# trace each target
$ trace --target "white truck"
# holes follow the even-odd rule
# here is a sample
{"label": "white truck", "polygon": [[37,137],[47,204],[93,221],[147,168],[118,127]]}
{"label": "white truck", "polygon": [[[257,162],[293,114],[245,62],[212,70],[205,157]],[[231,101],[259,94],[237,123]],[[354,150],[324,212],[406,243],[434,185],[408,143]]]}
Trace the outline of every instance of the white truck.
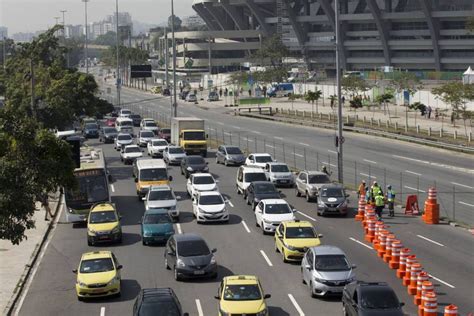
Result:
{"label": "white truck", "polygon": [[208,145],[207,140],[207,136],[205,133],[204,120],[198,118],[190,117],[176,117],[172,118],[171,125],[171,143],[177,146],[181,147],[185,150],[187,154],[199,154],[206,158]]}

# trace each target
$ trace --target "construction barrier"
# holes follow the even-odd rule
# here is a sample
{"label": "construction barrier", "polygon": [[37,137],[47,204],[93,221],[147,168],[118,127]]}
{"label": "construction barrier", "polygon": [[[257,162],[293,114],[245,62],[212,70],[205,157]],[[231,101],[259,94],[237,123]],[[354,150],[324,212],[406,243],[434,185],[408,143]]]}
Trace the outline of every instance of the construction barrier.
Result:
{"label": "construction barrier", "polygon": [[420,306],[421,302],[422,291],[434,291],[434,285],[429,280],[428,272],[423,271],[418,275],[417,286],[417,291],[413,301],[415,305]]}
{"label": "construction barrier", "polygon": [[422,267],[421,264],[417,263],[416,263],[412,265],[410,271],[410,283],[407,288],[407,290],[408,294],[412,295],[416,295],[417,290],[417,286],[418,276],[422,271]]}
{"label": "construction barrier", "polygon": [[374,238],[372,242],[376,251],[378,251],[380,242],[380,232],[387,227],[384,223],[383,221],[376,221],[375,226],[375,234]]}
{"label": "construction barrier", "polygon": [[386,246],[386,242],[387,236],[391,233],[387,230],[382,230],[379,235],[379,246],[377,250],[377,253],[380,258],[383,258],[384,253],[385,255]]}
{"label": "construction barrier", "polygon": [[[363,218],[362,224],[365,230],[367,229],[367,220],[370,218],[376,218],[376,215],[375,210],[373,206],[369,204],[366,204],[365,209],[364,216],[364,220]],[[366,232],[367,234],[367,231]]]}
{"label": "construction barrier", "polygon": [[360,196],[358,207],[358,213],[355,217],[356,222],[357,221],[361,221],[364,219],[365,207],[366,205],[365,196]]}
{"label": "construction barrier", "polygon": [[395,240],[392,242],[391,249],[391,259],[389,262],[389,267],[392,269],[398,269],[400,260],[400,256],[403,246],[400,240]]}
{"label": "construction barrier", "polygon": [[416,263],[417,263],[417,259],[415,255],[411,255],[406,258],[406,263],[405,272],[402,283],[403,283],[404,286],[408,286],[410,284],[411,276],[411,266]]}
{"label": "construction barrier", "polygon": [[394,234],[389,234],[387,237],[386,242],[386,246],[385,253],[383,256],[383,258],[384,262],[389,263],[392,257],[392,243],[396,238]]}
{"label": "construction barrier", "polygon": [[444,312],[444,316],[457,316],[458,314],[458,307],[455,305],[451,304],[451,305],[445,307]]}
{"label": "construction barrier", "polygon": [[407,197],[405,209],[405,214],[410,215],[419,215],[419,208],[418,204],[417,195],[408,195]]}
{"label": "construction barrier", "polygon": [[425,201],[424,206],[424,213],[422,217],[425,223],[428,224],[438,224],[439,222],[439,205],[437,202],[437,193],[436,189],[432,187],[433,188],[429,188],[428,193],[428,199]]}
{"label": "construction barrier", "polygon": [[422,297],[423,305],[423,316],[437,316],[438,314],[437,312],[438,308],[437,299],[437,295],[433,292],[426,292],[424,296],[424,300]]}
{"label": "construction barrier", "polygon": [[368,242],[372,242],[374,238],[375,234],[375,230],[376,220],[375,218],[369,218],[367,221],[367,232],[365,238],[366,241]]}
{"label": "construction barrier", "polygon": [[397,277],[401,279],[403,278],[405,274],[406,264],[406,258],[410,255],[411,251],[409,248],[403,248],[400,253],[400,258],[399,267],[397,270]]}

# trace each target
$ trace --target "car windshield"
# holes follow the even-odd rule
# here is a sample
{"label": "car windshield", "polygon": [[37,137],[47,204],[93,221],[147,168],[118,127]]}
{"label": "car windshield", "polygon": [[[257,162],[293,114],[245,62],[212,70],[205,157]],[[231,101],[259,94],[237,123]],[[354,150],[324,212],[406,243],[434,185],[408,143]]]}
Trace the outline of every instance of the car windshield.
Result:
{"label": "car windshield", "polygon": [[392,290],[383,290],[378,287],[373,289],[365,288],[361,296],[361,307],[369,309],[390,309],[399,308],[400,304],[396,295]]}
{"label": "car windshield", "polygon": [[200,197],[199,202],[200,205],[217,205],[224,204],[224,201],[221,195],[204,195]]}
{"label": "car windshield", "polygon": [[131,111],[130,110],[122,109],[121,112],[122,115],[130,115],[131,113]]}
{"label": "car windshield", "polygon": [[240,155],[242,154],[241,150],[237,147],[228,147],[226,148],[227,154],[232,155]]}
{"label": "car windshield", "polygon": [[125,153],[134,153],[141,152],[141,149],[138,147],[132,146],[134,147],[126,147],[125,149]]}
{"label": "car windshield", "polygon": [[140,131],[140,136],[146,138],[150,138],[155,136],[155,134],[153,132],[149,131],[142,131],[141,133]]}
{"label": "car windshield", "polygon": [[170,134],[170,132],[171,132],[169,128],[162,128],[160,132],[163,134]]}
{"label": "car windshield", "polygon": [[124,120],[120,122],[120,126],[125,127],[131,127],[133,126],[133,122],[130,120],[131,121],[127,120]]}
{"label": "car windshield", "polygon": [[213,177],[209,176],[195,176],[193,182],[195,184],[211,184],[215,183]]}
{"label": "car windshield", "polygon": [[206,243],[202,240],[188,240],[186,241],[181,241],[177,243],[177,245],[179,256],[185,257],[200,256],[209,255],[210,251]]}
{"label": "car windshield", "polygon": [[85,273],[83,274],[92,273],[98,273],[102,272],[113,271],[114,270],[114,266],[112,261],[111,258],[101,258],[99,259],[83,260],[81,263],[80,269],[80,273]]}
{"label": "car windshield", "polygon": [[292,213],[292,211],[290,208],[288,204],[267,204],[265,208],[265,213],[268,214],[281,214]]}
{"label": "car windshield", "polygon": [[154,146],[166,146],[169,144],[165,141],[153,141],[152,144]]}
{"label": "car windshield", "polygon": [[285,165],[272,165],[271,167],[271,171],[274,172],[289,172],[289,168]]}
{"label": "car windshield", "polygon": [[157,300],[149,301],[153,298],[147,298],[147,301],[141,305],[137,316],[154,316],[158,315],[175,316],[182,316],[177,306],[173,301],[169,300],[163,300],[160,298],[155,299]]}
{"label": "car windshield", "polygon": [[273,161],[271,156],[266,156],[267,155],[263,156],[257,156],[255,157],[255,161],[258,163],[262,163],[271,162]]}
{"label": "car windshield", "polygon": [[267,179],[266,174],[262,172],[263,173],[246,173],[245,176],[245,182],[263,181],[266,181]]}
{"label": "car windshield", "polygon": [[169,215],[165,213],[161,214],[149,214],[145,215],[143,222],[143,224],[161,224],[172,223],[172,221]]}
{"label": "car windshield", "polygon": [[287,227],[285,237],[290,239],[295,238],[316,238],[315,232],[314,232],[313,228],[309,227]]}
{"label": "car windshield", "polygon": [[224,288],[223,295],[223,300],[236,301],[262,300],[262,298],[260,290],[257,284],[247,284],[245,285],[228,285]]}
{"label": "car windshield", "polygon": [[200,132],[196,131],[197,132],[186,132],[182,134],[184,134],[183,137],[184,140],[205,140],[205,134],[204,132]]}
{"label": "car windshield", "polygon": [[345,256],[343,255],[317,255],[316,258],[315,264],[315,268],[316,270],[325,271],[346,271],[350,270],[350,267]]}
{"label": "car windshield", "polygon": [[194,165],[204,164],[205,162],[203,158],[201,157],[188,157],[187,161],[188,161],[189,164]]}
{"label": "car windshield", "polygon": [[158,125],[154,122],[148,121],[146,121],[145,124],[146,127],[155,127]]}
{"label": "car windshield", "polygon": [[119,135],[118,138],[118,140],[132,140],[132,139],[131,135]]}
{"label": "car windshield", "polygon": [[134,114],[130,115],[130,118],[135,119],[140,119],[141,117],[141,116],[137,114]]}
{"label": "car windshield", "polygon": [[85,129],[98,129],[98,125],[95,123],[89,123],[85,125]]}
{"label": "car windshield", "polygon": [[93,224],[102,223],[106,223],[115,222],[117,221],[117,217],[115,211],[105,211],[101,212],[91,212],[89,222]]}
{"label": "car windshield", "polygon": [[254,189],[255,193],[264,194],[272,193],[276,193],[277,192],[275,187],[273,184],[269,183],[260,183],[254,185]]}
{"label": "car windshield", "polygon": [[310,175],[308,176],[309,180],[308,182],[311,184],[318,183],[330,183],[330,180],[327,175]]}
{"label": "car windshield", "polygon": [[104,127],[103,130],[103,132],[107,134],[112,133],[116,133],[116,132],[115,128],[109,127]]}
{"label": "car windshield", "polygon": [[173,194],[171,190],[151,190],[149,195],[148,200],[152,201],[163,200],[174,200],[174,198]]}
{"label": "car windshield", "polygon": [[183,154],[185,153],[183,149],[182,148],[178,148],[176,147],[174,148],[169,148],[168,151],[170,154]]}
{"label": "car windshield", "polygon": [[324,197],[333,197],[337,198],[339,197],[343,197],[344,195],[343,189],[339,188],[323,188],[321,191],[321,196]]}
{"label": "car windshield", "polygon": [[142,169],[140,172],[140,181],[164,181],[168,180],[168,177],[166,168],[158,168],[154,169]]}

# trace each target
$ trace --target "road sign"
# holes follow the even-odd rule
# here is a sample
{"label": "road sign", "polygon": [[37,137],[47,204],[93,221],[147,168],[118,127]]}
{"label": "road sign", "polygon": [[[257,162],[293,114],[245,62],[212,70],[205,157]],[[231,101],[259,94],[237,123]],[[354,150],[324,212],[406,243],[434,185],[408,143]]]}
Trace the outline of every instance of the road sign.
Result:
{"label": "road sign", "polygon": [[152,69],[151,65],[131,65],[130,68],[130,77],[133,78],[147,78],[152,77]]}

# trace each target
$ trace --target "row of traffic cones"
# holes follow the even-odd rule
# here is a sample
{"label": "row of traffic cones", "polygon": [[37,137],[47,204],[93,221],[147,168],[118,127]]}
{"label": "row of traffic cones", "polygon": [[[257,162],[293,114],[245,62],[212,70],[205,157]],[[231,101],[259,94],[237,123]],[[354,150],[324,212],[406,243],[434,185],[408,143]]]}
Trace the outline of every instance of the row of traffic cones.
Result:
{"label": "row of traffic cones", "polygon": [[[413,303],[418,306],[418,316],[438,316],[438,311],[437,296],[434,290],[434,285],[429,279],[429,274],[423,270],[422,266],[415,255],[411,253],[410,249],[403,246],[402,242],[396,238],[396,236],[388,230],[388,226],[383,221],[377,220],[373,205],[366,203],[364,195],[359,198],[358,212],[355,218],[356,221],[361,221],[365,232],[365,240],[373,244],[378,256],[392,269],[396,271],[397,276],[407,288],[407,293],[413,296]],[[444,313],[445,316],[453,316],[458,315],[458,308],[454,305],[445,306]]]}

